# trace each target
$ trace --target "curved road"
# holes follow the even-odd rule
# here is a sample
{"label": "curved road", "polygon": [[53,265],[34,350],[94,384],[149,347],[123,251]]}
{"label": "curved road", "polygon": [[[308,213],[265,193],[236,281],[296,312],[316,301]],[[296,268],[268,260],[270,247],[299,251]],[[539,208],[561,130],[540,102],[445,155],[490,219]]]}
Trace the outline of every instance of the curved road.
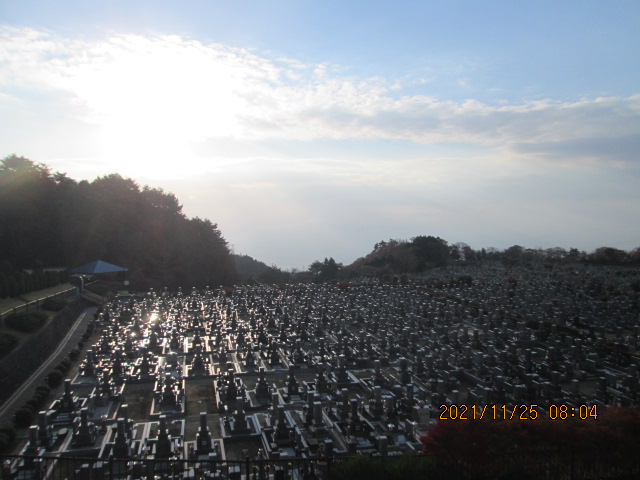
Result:
{"label": "curved road", "polygon": [[14,412],[31,398],[37,385],[43,383],[52,366],[56,365],[66,357],[69,351],[73,349],[84,333],[88,324],[96,311],[97,307],[89,307],[82,312],[69,330],[66,336],[62,339],[57,348],[43,364],[27,379],[23,383],[0,407],[0,424],[12,424]]}

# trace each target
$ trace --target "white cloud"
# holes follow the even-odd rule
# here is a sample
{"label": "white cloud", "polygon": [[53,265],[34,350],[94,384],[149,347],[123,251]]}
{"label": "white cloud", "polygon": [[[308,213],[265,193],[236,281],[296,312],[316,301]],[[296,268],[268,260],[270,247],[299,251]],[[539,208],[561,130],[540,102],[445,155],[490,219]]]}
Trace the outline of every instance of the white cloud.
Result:
{"label": "white cloud", "polygon": [[[640,135],[640,96],[585,99],[570,103],[541,101],[512,105],[488,105],[472,99],[462,102],[442,100],[423,95],[398,96],[401,89],[397,82],[380,78],[358,79],[340,77],[326,64],[305,64],[289,59],[268,59],[246,50],[169,36],[146,37],[135,35],[119,35],[100,41],[72,40],[28,29],[3,28],[2,33],[0,88],[62,90],[75,96],[75,110],[86,114],[85,120],[99,124],[104,130],[104,141],[112,155],[133,149],[138,156],[146,152],[157,156],[169,152],[176,154],[207,138],[311,140],[318,139],[400,139],[423,144],[462,143],[506,148],[511,152],[532,154],[537,152],[535,145],[595,138],[611,139]],[[156,150],[149,152],[150,144],[157,144]]]}
{"label": "white cloud", "polygon": [[[637,238],[637,194],[634,187],[640,131],[640,96],[591,98],[570,102],[548,100],[515,104],[501,102],[495,106],[472,99],[460,102],[428,96],[430,79],[345,78],[334,65],[305,63],[286,58],[272,59],[247,50],[170,36],[119,35],[96,41],[71,39],[28,29],[0,28],[0,120],[6,126],[0,133],[0,141],[18,154],[33,155],[20,146],[39,146],[37,161],[57,160],[53,168],[86,178],[115,171],[176,192],[188,213],[213,219],[238,251],[284,266],[298,266],[329,255],[348,263],[381,239],[433,234],[451,241],[466,241],[476,247],[539,243],[592,248],[616,235],[613,245]],[[582,245],[571,240],[579,235],[587,239]]]}

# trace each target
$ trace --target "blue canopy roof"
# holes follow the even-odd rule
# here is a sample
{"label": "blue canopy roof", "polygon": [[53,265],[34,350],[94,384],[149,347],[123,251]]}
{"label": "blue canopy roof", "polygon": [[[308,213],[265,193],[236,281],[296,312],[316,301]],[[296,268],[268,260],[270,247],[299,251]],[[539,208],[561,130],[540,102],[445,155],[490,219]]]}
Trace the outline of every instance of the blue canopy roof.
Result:
{"label": "blue canopy roof", "polygon": [[76,268],[71,272],[73,273],[88,274],[93,275],[106,273],[127,271],[129,269],[122,267],[118,266],[110,263],[99,260],[92,262]]}

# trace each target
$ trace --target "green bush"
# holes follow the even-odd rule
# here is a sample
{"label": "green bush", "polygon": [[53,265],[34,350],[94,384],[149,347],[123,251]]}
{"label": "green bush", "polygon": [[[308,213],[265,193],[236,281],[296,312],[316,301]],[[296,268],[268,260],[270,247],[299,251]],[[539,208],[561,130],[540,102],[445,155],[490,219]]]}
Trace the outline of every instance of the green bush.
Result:
{"label": "green bush", "polygon": [[49,387],[53,389],[56,388],[61,385],[63,378],[63,373],[57,370],[53,370],[48,374],[47,379],[47,383]]}
{"label": "green bush", "polygon": [[5,425],[1,427],[0,428],[0,433],[2,433],[6,434],[11,442],[15,441],[17,437],[17,435],[16,431],[14,427],[10,425]]}
{"label": "green bush", "polygon": [[1,356],[11,351],[15,347],[19,340],[15,336],[5,332],[0,332],[0,356]]}
{"label": "green bush", "polygon": [[33,410],[29,406],[25,405],[16,411],[14,418],[14,422],[17,427],[22,428],[30,427],[33,422],[35,415]]}
{"label": "green bush", "polygon": [[25,313],[18,313],[8,316],[5,321],[7,327],[22,332],[32,332],[39,329],[46,323],[48,316],[43,312],[27,312]]}
{"label": "green bush", "polygon": [[54,298],[48,298],[42,302],[42,308],[46,310],[53,311],[57,312],[62,310],[66,307],[68,303],[65,299],[58,297]]}
{"label": "green bush", "polygon": [[80,350],[76,348],[76,349],[73,350],[69,352],[69,359],[72,361],[74,361],[78,359],[80,354]]}
{"label": "green bush", "polygon": [[28,403],[32,404],[37,411],[41,410],[45,405],[50,392],[50,388],[44,385],[37,388],[32,398]]}
{"label": "green bush", "polygon": [[12,443],[8,435],[4,432],[0,431],[0,452],[4,453],[4,452],[8,451]]}
{"label": "green bush", "polygon": [[37,394],[38,393],[41,393],[47,396],[50,394],[51,390],[52,389],[48,386],[44,384],[37,386],[35,390]]}
{"label": "green bush", "polygon": [[35,396],[26,402],[34,411],[39,411],[41,408],[43,403],[42,398],[43,397]]}
{"label": "green bush", "polygon": [[37,408],[38,411],[42,409],[46,402],[47,397],[48,399],[48,394],[43,393],[45,392],[39,391],[41,392],[36,392],[32,398],[33,400],[37,402],[38,407]]}

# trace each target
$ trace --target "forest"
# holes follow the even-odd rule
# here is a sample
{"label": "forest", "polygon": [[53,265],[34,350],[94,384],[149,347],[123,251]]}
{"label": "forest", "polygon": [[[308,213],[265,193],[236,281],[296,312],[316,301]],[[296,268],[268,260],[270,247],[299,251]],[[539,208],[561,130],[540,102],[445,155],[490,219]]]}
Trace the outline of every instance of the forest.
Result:
{"label": "forest", "polygon": [[0,270],[6,278],[16,278],[15,272],[31,269],[39,272],[48,268],[73,268],[98,259],[126,267],[131,285],[137,289],[161,288],[218,286],[235,282],[237,274],[228,244],[216,225],[207,219],[187,218],[177,198],[161,189],[138,185],[135,181],[115,173],[100,177],[92,181],[77,181],[60,172],[52,172],[48,166],[11,154],[0,161]]}
{"label": "forest", "polygon": [[[550,268],[557,264],[578,264],[629,266],[640,266],[640,247],[629,252],[611,247],[601,247],[589,253],[575,248],[529,248],[517,245],[501,250],[493,248],[474,249],[462,242],[450,243],[440,237],[420,235],[407,240],[395,239],[377,242],[369,253],[345,266],[331,257],[312,262],[306,271],[284,270],[275,265],[270,266],[247,255],[234,255],[216,224],[207,219],[187,218],[176,195],[157,188],[139,185],[133,180],[114,173],[88,181],[77,181],[60,172],[52,172],[48,166],[14,154],[0,160],[0,296],[6,296],[57,283],[61,274],[47,271],[47,267],[72,268],[99,259],[129,268],[128,278],[133,289],[220,286],[249,281],[268,283],[347,281],[360,277],[385,277],[401,274],[419,274],[433,268],[459,264],[501,263],[506,266],[543,266]],[[31,275],[24,274],[25,269],[34,270]]]}

